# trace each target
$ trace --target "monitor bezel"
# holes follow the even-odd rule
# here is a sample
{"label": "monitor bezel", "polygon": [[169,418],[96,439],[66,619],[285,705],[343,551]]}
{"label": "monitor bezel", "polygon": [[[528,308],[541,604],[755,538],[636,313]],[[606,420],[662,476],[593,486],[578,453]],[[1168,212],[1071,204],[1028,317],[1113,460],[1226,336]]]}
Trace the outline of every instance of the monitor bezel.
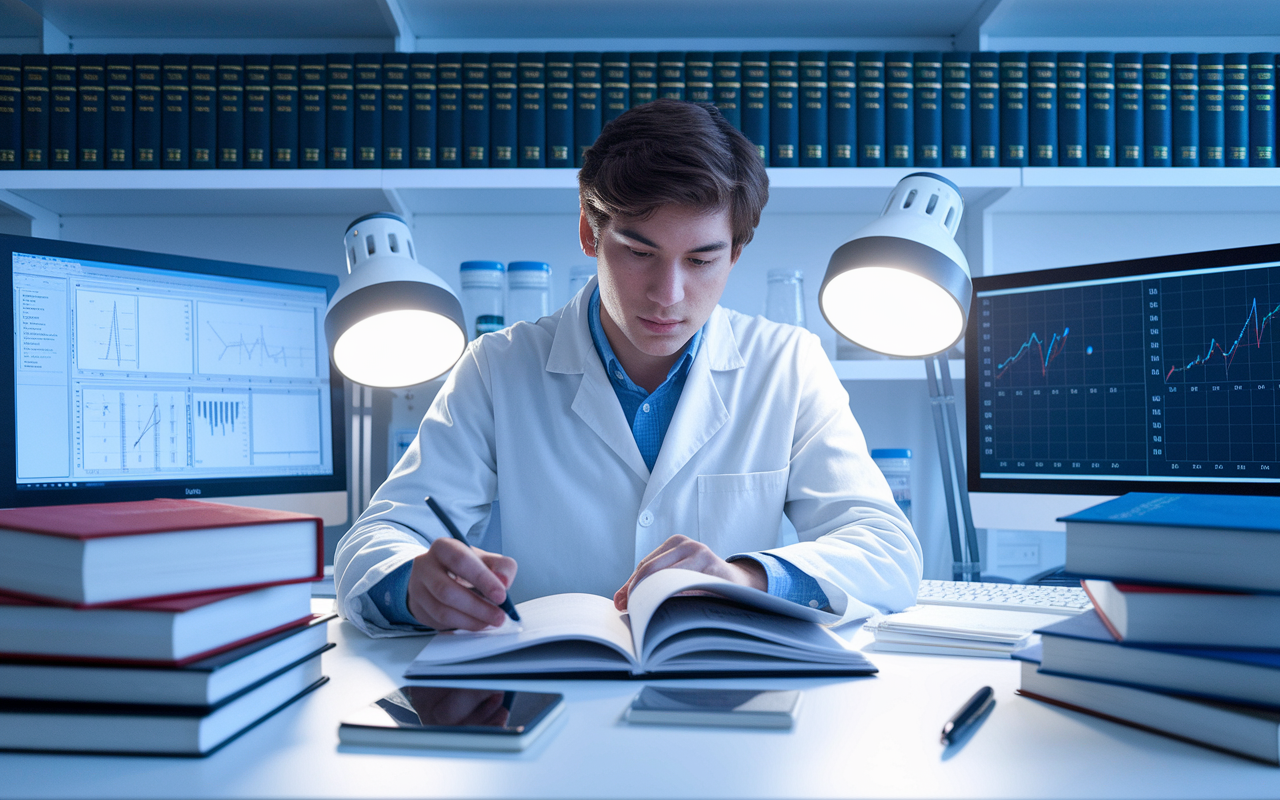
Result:
{"label": "monitor bezel", "polygon": [[[298,494],[347,490],[344,380],[329,357],[333,463],[332,475],[109,482],[96,486],[18,490],[16,477],[15,346],[11,344],[0,357],[0,372],[10,380],[8,391],[0,391],[0,441],[4,442],[0,460],[0,507],[19,507],[169,498],[203,499],[240,496]],[[10,301],[0,305],[0,324],[14,331],[13,252],[62,258],[88,260],[197,274],[324,288],[327,300],[331,300],[340,283],[336,275],[66,241],[0,234],[0,255],[10,266],[3,276]]]}
{"label": "monitor bezel", "polygon": [[1201,482],[1191,481],[1083,480],[1067,478],[999,479],[981,477],[979,460],[980,446],[980,346],[978,342],[979,293],[994,290],[1138,276],[1142,275],[1280,262],[1280,243],[1142,258],[979,277],[973,279],[974,290],[965,337],[965,397],[967,486],[970,492],[1063,495],[1115,496],[1130,492],[1260,495],[1273,494],[1280,489],[1280,474],[1274,482]]}

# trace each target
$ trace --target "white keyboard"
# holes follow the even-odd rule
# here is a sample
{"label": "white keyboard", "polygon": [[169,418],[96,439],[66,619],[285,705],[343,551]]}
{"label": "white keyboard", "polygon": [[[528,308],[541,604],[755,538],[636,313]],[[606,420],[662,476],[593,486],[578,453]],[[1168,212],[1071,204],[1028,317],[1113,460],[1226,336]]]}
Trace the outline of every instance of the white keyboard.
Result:
{"label": "white keyboard", "polygon": [[1068,615],[1079,614],[1091,608],[1091,603],[1082,588],[1069,586],[1047,586],[978,582],[963,582],[922,579],[917,599],[918,604],[944,605],[1012,610]]}

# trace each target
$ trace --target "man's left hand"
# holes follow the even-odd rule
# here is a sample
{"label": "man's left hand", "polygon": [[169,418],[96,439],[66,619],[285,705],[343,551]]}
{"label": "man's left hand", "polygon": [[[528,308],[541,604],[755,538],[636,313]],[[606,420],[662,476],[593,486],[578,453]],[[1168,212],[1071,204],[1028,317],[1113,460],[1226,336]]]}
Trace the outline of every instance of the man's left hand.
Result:
{"label": "man's left hand", "polygon": [[669,538],[642,560],[625,585],[616,592],[614,598],[615,607],[620,611],[626,611],[630,592],[640,581],[657,571],[670,568],[682,568],[726,579],[735,583],[766,591],[768,587],[767,575],[759,563],[751,559],[743,559],[730,563],[719,557],[706,545],[682,535],[676,535]]}

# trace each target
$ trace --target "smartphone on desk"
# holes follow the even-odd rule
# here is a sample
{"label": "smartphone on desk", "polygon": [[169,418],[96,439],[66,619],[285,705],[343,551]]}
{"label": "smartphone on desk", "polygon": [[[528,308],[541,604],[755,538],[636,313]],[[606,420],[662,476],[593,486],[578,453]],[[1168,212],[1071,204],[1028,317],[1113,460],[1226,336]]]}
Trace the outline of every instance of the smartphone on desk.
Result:
{"label": "smartphone on desk", "polygon": [[339,739],[343,744],[379,747],[402,747],[518,751],[524,749],[543,732],[564,709],[564,696],[557,693],[415,685],[402,687],[343,720],[339,728]]}

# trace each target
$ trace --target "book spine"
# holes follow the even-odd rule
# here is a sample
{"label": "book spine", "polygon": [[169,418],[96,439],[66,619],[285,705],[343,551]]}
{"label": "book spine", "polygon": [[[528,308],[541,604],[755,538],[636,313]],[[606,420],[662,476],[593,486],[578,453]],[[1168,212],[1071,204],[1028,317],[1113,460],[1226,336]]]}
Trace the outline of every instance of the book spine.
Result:
{"label": "book spine", "polygon": [[630,108],[630,63],[629,54],[624,52],[609,52],[602,55],[602,126],[607,124]]}
{"label": "book spine", "polygon": [[[384,169],[401,169],[410,167],[410,78],[409,55],[402,53],[385,53],[382,60],[383,82],[382,161]],[[514,62],[511,67],[514,74]]]}
{"label": "book spine", "polygon": [[943,89],[942,122],[943,144],[943,167],[966,167],[972,165],[971,144],[971,62],[969,52],[953,52],[943,54],[942,63]]}
{"label": "book spine", "polygon": [[1000,115],[1001,165],[1019,167],[1028,165],[1028,58],[1025,52],[1013,51],[1000,53]]}
{"label": "book spine", "polygon": [[491,101],[490,124],[490,166],[496,168],[513,168],[517,166],[519,89],[518,82],[518,61],[515,52],[490,53],[490,97]]}
{"label": "book spine", "polygon": [[[382,167],[382,118],[383,114],[382,55],[378,53],[358,53],[354,60],[354,97],[353,130],[354,168],[377,169]],[[484,70],[486,76],[484,106],[487,116],[487,57]],[[485,139],[487,144],[488,133],[486,121]]]}
{"label": "book spine", "polygon": [[219,169],[238,169],[243,167],[244,121],[244,70],[243,57],[239,55],[220,55],[217,60],[219,101],[217,123],[217,155],[216,164]]}
{"label": "book spine", "polygon": [[1249,78],[1248,53],[1231,53],[1224,56],[1224,149],[1225,167],[1247,167],[1249,163]]}
{"label": "book spine", "polygon": [[519,167],[541,168],[546,166],[546,106],[545,57],[542,53],[525,52],[518,54],[520,105],[518,115],[518,141],[519,145],[518,162]]}
{"label": "book spine", "polygon": [[244,71],[245,87],[243,108],[244,112],[244,132],[243,151],[244,167],[248,169],[265,169],[270,167],[271,127],[271,72],[270,55],[245,55],[244,60]]}
{"label": "book spine", "polygon": [[77,144],[76,165],[78,169],[104,169],[105,123],[104,103],[105,97],[105,56],[93,54],[81,54],[76,57],[77,69]]}
{"label": "book spine", "polygon": [[161,148],[162,158],[161,165],[163,169],[188,169],[190,164],[189,150],[190,132],[190,106],[189,57],[180,53],[162,56],[162,77]]}
{"label": "book spine", "polygon": [[828,165],[835,167],[856,167],[857,133],[857,106],[856,57],[852,51],[833,51],[828,54]]}
{"label": "book spine", "polygon": [[132,169],[133,143],[133,66],[132,55],[108,55],[105,60],[106,70],[106,96],[104,136],[105,163],[106,169]]}
{"label": "book spine", "polygon": [[1058,128],[1057,71],[1056,54],[1052,52],[1031,52],[1028,57],[1029,94],[1028,99],[1028,165],[1033,166],[1058,166]]}
{"label": "book spine", "polygon": [[573,81],[574,71],[572,53],[554,52],[547,54],[547,97],[546,108],[547,126],[546,133],[547,167],[573,167],[575,163],[574,135],[574,90]]}
{"label": "book spine", "polygon": [[134,114],[133,119],[134,135],[133,139],[134,169],[161,169],[161,110],[163,105],[162,82],[162,64],[160,55],[136,55],[134,59]]}
{"label": "book spine", "polygon": [[325,56],[311,54],[299,56],[298,163],[299,168],[313,169],[325,167],[327,99],[327,68]]}
{"label": "book spine", "polygon": [[77,132],[76,127],[78,109],[77,96],[77,73],[76,56],[69,54],[54,54],[50,57],[50,169],[76,169]]}
{"label": "book spine", "polygon": [[211,169],[216,167],[217,144],[218,100],[217,77],[218,72],[216,56],[204,55],[192,55],[190,63],[190,119],[189,166],[193,169]]}
{"label": "book spine", "polygon": [[1141,167],[1144,163],[1143,151],[1144,147],[1144,78],[1141,52],[1116,53],[1115,68],[1116,165],[1123,167]]}
{"label": "book spine", "polygon": [[414,168],[432,168],[437,166],[437,101],[436,56],[432,53],[412,53],[410,57],[410,84],[411,100],[410,123],[410,140],[411,146],[410,165]]}
{"label": "book spine", "polygon": [[463,114],[462,53],[439,53],[437,57],[437,166],[441,168],[461,168],[463,164],[462,118]]}
{"label": "book spine", "polygon": [[799,166],[799,58],[797,51],[775,51],[770,53],[770,154],[769,165],[773,167],[794,167]]}
{"label": "book spine", "polygon": [[716,52],[714,56],[714,102],[721,114],[732,126],[741,131],[742,121],[741,109],[742,95],[742,54],[738,52]]}
{"label": "book spine", "polygon": [[826,53],[822,51],[806,51],[799,54],[798,73],[799,81],[798,106],[799,167],[824,167],[828,165],[829,155],[828,63]]}
{"label": "book spine", "polygon": [[1172,116],[1172,164],[1176,167],[1196,167],[1200,166],[1199,117],[1199,70],[1197,53],[1174,53],[1171,58]]}
{"label": "book spine", "polygon": [[488,168],[490,161],[489,137],[490,133],[490,61],[487,53],[464,53],[462,67],[462,159],[464,168]]}
{"label": "book spine", "polygon": [[1058,125],[1059,147],[1058,166],[1085,166],[1087,145],[1086,118],[1087,89],[1085,57],[1083,51],[1058,52],[1057,62],[1058,98],[1059,112]]}
{"label": "book spine", "polygon": [[972,55],[972,65],[972,165],[976,167],[985,166],[1000,166],[1000,70],[999,53],[979,52]]}
{"label": "book spine", "polygon": [[1266,52],[1249,54],[1249,167],[1276,167],[1275,146],[1276,129],[1275,98],[1276,85],[1275,74],[1275,53]]}
{"label": "book spine", "polygon": [[704,104],[714,104],[715,96],[714,60],[712,52],[699,51],[686,53],[686,101]]}
{"label": "book spine", "polygon": [[885,128],[886,166],[909,166],[913,165],[914,133],[913,107],[914,103],[914,66],[912,54],[908,52],[888,52],[885,59]]}
{"label": "book spine", "polygon": [[21,56],[22,74],[22,100],[23,104],[22,125],[22,152],[21,163],[23,169],[49,169],[49,153],[50,79],[49,56],[41,54],[25,54]]}
{"label": "book spine", "polygon": [[637,52],[630,54],[630,106],[635,107],[652,101],[658,98],[658,54],[651,52]]}
{"label": "book spine", "polygon": [[22,69],[21,54],[0,54],[0,170],[21,169],[22,129]]}
{"label": "book spine", "polygon": [[1110,52],[1090,52],[1086,58],[1087,88],[1089,101],[1087,111],[1088,166],[1111,167],[1116,165],[1115,150],[1114,55]]}
{"label": "book spine", "polygon": [[300,58],[295,55],[273,55],[271,59],[270,166],[274,169],[296,169],[299,165],[299,138]]}
{"label": "book spine", "polygon": [[353,108],[354,78],[354,54],[329,54],[326,59],[326,168],[353,168],[354,112]]}
{"label": "book spine", "polygon": [[755,146],[764,164],[768,165],[770,161],[770,113],[769,56],[767,52],[759,51],[743,52],[742,63],[742,90],[741,131]]}
{"label": "book spine", "polygon": [[1172,157],[1170,57],[1168,53],[1145,53],[1143,57],[1144,85],[1144,165],[1150,167],[1167,167],[1172,165]]}
{"label": "book spine", "polygon": [[1224,62],[1222,53],[1203,53],[1198,56],[1199,72],[1199,107],[1201,166],[1210,167],[1225,167],[1224,122]]}
{"label": "book spine", "polygon": [[575,166],[581,167],[584,153],[595,141],[601,131],[603,116],[601,102],[601,54],[597,52],[579,52],[574,54],[574,116]]}
{"label": "book spine", "polygon": [[940,52],[916,52],[914,56],[914,166],[938,168],[942,166],[943,147],[942,120],[942,56]]}
{"label": "book spine", "polygon": [[686,76],[685,53],[677,51],[667,51],[658,53],[657,76],[657,86],[658,97],[682,101],[686,100]]}

